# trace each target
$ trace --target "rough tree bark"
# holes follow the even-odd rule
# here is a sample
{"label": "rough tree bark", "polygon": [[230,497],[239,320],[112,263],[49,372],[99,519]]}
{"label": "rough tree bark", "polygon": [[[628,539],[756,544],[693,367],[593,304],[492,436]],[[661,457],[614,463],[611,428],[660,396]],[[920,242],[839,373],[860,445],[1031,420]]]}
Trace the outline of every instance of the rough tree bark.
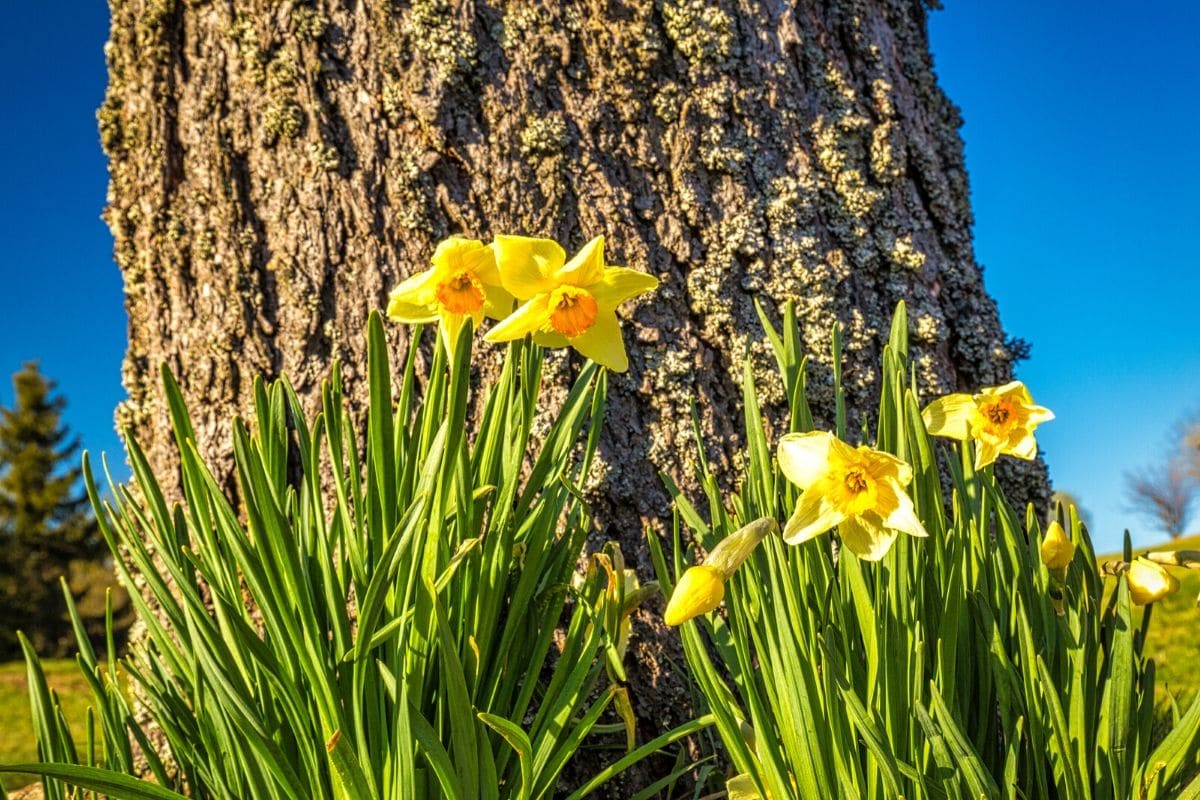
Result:
{"label": "rough tree bark", "polygon": [[[608,235],[609,258],[661,276],[662,289],[626,312],[631,371],[612,380],[598,516],[646,577],[651,574],[640,539],[643,524],[668,515],[657,469],[685,481],[691,470],[688,400],[697,398],[711,454],[733,480],[740,362],[747,346],[762,364],[767,405],[777,412],[782,394],[765,369],[769,360],[752,302],[795,300],[813,365],[810,378],[819,408],[831,398],[828,341],[835,320],[845,325],[851,410],[863,414],[875,403],[876,366],[893,305],[907,299],[920,386],[930,394],[1007,381],[1024,345],[1006,339],[973,254],[959,114],[935,82],[921,0],[583,0],[528,2],[493,0],[111,0],[110,88],[98,118],[112,173],[108,218],[124,280],[130,324],[124,379],[129,397],[117,412],[161,470],[170,469],[173,449],[157,380],[158,364],[169,363],[194,407],[201,449],[214,458],[229,458],[229,414],[248,405],[252,378],[286,372],[301,395],[313,400],[335,356],[353,384],[364,370],[362,326],[397,281],[426,266],[436,241],[455,231],[486,239],[499,232],[552,236],[572,249],[599,232]],[[635,693],[646,729],[679,721],[678,683],[649,690],[664,668],[646,617]],[[1010,483],[1017,496],[1045,501],[1049,492],[1039,464]]]}

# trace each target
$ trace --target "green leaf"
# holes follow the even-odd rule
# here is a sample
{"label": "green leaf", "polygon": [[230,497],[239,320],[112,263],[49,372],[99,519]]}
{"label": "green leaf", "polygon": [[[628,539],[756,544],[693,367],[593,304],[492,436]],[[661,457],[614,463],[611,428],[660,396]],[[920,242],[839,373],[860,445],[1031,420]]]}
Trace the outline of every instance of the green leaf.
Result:
{"label": "green leaf", "polygon": [[477,712],[478,718],[502,736],[518,755],[521,781],[517,791],[517,800],[529,800],[533,785],[533,748],[527,735],[520,727],[508,720],[498,716],[484,712]]}
{"label": "green leaf", "polygon": [[336,779],[336,784],[349,800],[371,800],[375,796],[370,789],[369,783],[350,744],[343,736],[341,730],[336,730],[325,743],[329,761]]}
{"label": "green leaf", "polygon": [[114,800],[187,800],[186,796],[151,783],[99,768],[52,762],[12,764],[0,765],[0,772],[36,774],[55,779],[91,791],[103,793]]}

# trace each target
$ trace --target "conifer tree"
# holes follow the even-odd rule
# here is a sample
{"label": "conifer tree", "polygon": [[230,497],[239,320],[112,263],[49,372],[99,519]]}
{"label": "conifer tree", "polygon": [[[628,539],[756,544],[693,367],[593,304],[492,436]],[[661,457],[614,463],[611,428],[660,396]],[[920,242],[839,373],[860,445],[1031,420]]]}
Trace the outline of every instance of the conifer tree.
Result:
{"label": "conifer tree", "polygon": [[79,442],[60,419],[67,401],[55,392],[55,384],[43,376],[36,362],[29,362],[13,376],[14,396],[12,408],[0,408],[0,658],[17,655],[16,629],[24,630],[41,653],[57,654],[70,637],[64,602],[58,587],[58,577],[68,574],[71,561],[95,559],[101,550],[97,527],[79,483],[81,472],[77,458]]}

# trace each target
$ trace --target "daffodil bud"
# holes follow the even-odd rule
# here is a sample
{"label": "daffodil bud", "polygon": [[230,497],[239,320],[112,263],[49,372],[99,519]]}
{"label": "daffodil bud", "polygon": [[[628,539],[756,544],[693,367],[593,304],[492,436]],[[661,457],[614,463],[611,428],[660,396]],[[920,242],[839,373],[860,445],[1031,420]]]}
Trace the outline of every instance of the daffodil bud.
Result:
{"label": "daffodil bud", "polygon": [[687,569],[677,582],[664,614],[664,622],[669,626],[677,626],[688,620],[712,610],[719,606],[724,597],[724,585],[725,577],[719,569],[703,564]]}
{"label": "daffodil bud", "polygon": [[1068,566],[1073,558],[1076,547],[1060,523],[1056,519],[1049,524],[1040,547],[1040,554],[1042,562],[1051,570],[1063,570]]}
{"label": "daffodil bud", "polygon": [[743,773],[730,778],[726,782],[726,791],[728,800],[761,800],[761,796],[756,789],[752,779],[749,774]]}
{"label": "daffodil bud", "polygon": [[1130,565],[1126,574],[1132,601],[1138,605],[1145,605],[1161,599],[1179,590],[1179,581],[1159,564],[1139,557]]}
{"label": "daffodil bud", "polygon": [[691,567],[681,576],[669,601],[663,618],[668,626],[676,626],[694,617],[715,609],[724,598],[724,584],[766,536],[779,530],[778,523],[772,518],[763,517],[750,523],[724,539],[713,550],[701,565]]}
{"label": "daffodil bud", "polygon": [[745,560],[759,543],[769,534],[779,530],[777,522],[772,518],[761,518],[743,527],[720,542],[704,561],[705,565],[718,569],[726,581]]}
{"label": "daffodil bud", "polygon": [[1183,567],[1190,569],[1200,569],[1200,551],[1192,550],[1178,550],[1174,551],[1158,551],[1145,553],[1144,557],[1159,564]]}

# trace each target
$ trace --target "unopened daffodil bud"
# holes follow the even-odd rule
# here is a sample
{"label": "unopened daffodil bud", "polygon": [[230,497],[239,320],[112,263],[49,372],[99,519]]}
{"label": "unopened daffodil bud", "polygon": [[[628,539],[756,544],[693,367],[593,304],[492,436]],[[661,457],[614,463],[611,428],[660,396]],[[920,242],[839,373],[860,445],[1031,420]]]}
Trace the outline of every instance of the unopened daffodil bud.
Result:
{"label": "unopened daffodil bud", "polygon": [[755,784],[748,773],[743,773],[730,778],[726,782],[726,791],[728,800],[761,800],[761,796],[755,787]]}
{"label": "unopened daffodil bud", "polygon": [[762,518],[745,526],[719,543],[701,565],[691,567],[681,576],[674,589],[664,614],[664,622],[669,626],[677,626],[690,619],[713,610],[721,603],[724,597],[724,584],[759,543],[770,533],[779,529],[774,519]]}
{"label": "unopened daffodil bud", "polygon": [[688,568],[678,581],[664,614],[664,621],[669,626],[677,626],[690,619],[715,609],[723,601],[725,576],[722,572],[714,567],[702,564]]}
{"label": "unopened daffodil bud", "polygon": [[1040,554],[1042,562],[1051,570],[1064,570],[1072,561],[1076,548],[1070,537],[1058,521],[1054,520],[1049,524],[1040,547]]}
{"label": "unopened daffodil bud", "polygon": [[1179,581],[1157,563],[1139,557],[1129,565],[1126,575],[1132,601],[1138,605],[1145,605],[1159,600],[1179,590]]}
{"label": "unopened daffodil bud", "polygon": [[1200,569],[1200,551],[1190,550],[1177,550],[1173,551],[1158,551],[1145,553],[1145,558],[1163,565],[1177,566],[1192,569]]}

